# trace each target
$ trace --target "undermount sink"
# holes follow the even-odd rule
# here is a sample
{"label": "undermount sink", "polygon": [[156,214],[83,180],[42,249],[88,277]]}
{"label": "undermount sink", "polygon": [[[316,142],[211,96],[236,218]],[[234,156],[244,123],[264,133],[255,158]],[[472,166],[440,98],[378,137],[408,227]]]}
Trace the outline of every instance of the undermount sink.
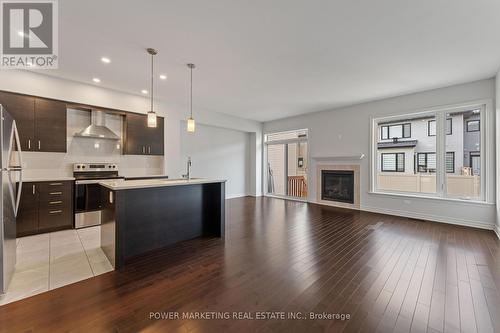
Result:
{"label": "undermount sink", "polygon": [[[188,181],[188,179],[182,178],[179,178],[175,179],[166,179],[161,181],[166,183],[170,182],[183,181]],[[203,178],[201,178],[190,178],[190,180],[199,180]]]}

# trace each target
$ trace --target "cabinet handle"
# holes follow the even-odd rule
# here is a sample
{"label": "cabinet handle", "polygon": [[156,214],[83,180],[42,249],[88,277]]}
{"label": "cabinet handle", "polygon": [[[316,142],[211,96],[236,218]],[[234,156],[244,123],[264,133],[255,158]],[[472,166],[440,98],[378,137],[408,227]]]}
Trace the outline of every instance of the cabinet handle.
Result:
{"label": "cabinet handle", "polygon": [[28,149],[31,149],[31,139],[29,139],[28,142]]}
{"label": "cabinet handle", "polygon": [[36,189],[35,185],[32,185],[32,194],[34,195],[36,193]]}
{"label": "cabinet handle", "polygon": [[61,192],[50,192],[50,195],[60,195],[63,193]]}
{"label": "cabinet handle", "polygon": [[39,139],[38,141],[38,148],[40,151],[41,147],[41,143]]}
{"label": "cabinet handle", "polygon": [[53,211],[49,211],[50,214],[53,214],[62,213],[62,210],[57,210]]}
{"label": "cabinet handle", "polygon": [[48,185],[53,186],[59,186],[63,184],[61,183],[51,183]]}
{"label": "cabinet handle", "polygon": [[148,147],[148,154],[151,154],[151,147]]}
{"label": "cabinet handle", "polygon": [[63,202],[61,201],[53,201],[49,202],[49,204],[59,204]]}

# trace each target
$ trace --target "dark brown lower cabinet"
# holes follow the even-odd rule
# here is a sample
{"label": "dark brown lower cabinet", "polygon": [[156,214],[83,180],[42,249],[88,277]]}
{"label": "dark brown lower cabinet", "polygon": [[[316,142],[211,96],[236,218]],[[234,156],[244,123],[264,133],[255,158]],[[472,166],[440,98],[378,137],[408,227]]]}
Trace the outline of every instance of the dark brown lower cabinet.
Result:
{"label": "dark brown lower cabinet", "polygon": [[20,204],[17,219],[17,237],[21,236],[72,228],[73,226],[73,181],[51,181],[49,182],[33,182],[23,183]]}
{"label": "dark brown lower cabinet", "polygon": [[24,182],[22,186],[21,198],[16,221],[16,229],[18,237],[33,234],[38,231],[38,203],[36,187],[36,183],[28,183]]}

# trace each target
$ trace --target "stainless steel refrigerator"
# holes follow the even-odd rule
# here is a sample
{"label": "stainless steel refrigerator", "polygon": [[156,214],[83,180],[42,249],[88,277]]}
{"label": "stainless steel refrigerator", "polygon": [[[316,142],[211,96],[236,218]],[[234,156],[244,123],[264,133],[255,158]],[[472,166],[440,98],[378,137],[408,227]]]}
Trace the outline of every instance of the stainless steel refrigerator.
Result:
{"label": "stainless steel refrigerator", "polygon": [[19,137],[15,121],[5,108],[0,105],[0,120],[1,172],[0,174],[2,187],[0,205],[0,239],[1,243],[0,252],[0,294],[6,292],[9,283],[15,270],[16,258],[16,218],[19,205],[22,186],[22,155],[20,145]]}

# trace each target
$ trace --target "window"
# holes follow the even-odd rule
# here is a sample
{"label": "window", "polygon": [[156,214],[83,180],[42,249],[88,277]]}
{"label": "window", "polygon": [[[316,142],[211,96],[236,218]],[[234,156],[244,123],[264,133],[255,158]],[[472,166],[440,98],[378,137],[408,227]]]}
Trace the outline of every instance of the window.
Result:
{"label": "window", "polygon": [[[489,134],[493,127],[489,120],[486,111],[490,103],[481,104],[458,105],[398,116],[383,117],[373,120],[371,189],[376,192],[402,194],[432,197],[450,198],[463,200],[486,201],[491,202],[492,190],[492,181],[484,178],[490,173],[484,171],[491,165],[486,162],[492,157],[483,152],[484,145],[491,143],[493,136]],[[403,140],[390,140],[392,134],[404,134],[403,124],[407,124],[411,131],[411,139]],[[397,130],[392,130],[391,126],[400,126]]]}
{"label": "window", "polygon": [[435,172],[436,170],[436,154],[434,153],[418,153],[417,156],[417,172]]}
{"label": "window", "polygon": [[469,132],[476,132],[480,131],[480,121],[478,120],[470,120],[466,122],[466,131]]}
{"label": "window", "polygon": [[[481,200],[483,188],[485,183],[481,176],[481,139],[482,135],[480,127],[481,119],[481,110],[468,110],[458,111],[451,113],[454,119],[460,119],[465,130],[446,138],[446,148],[457,152],[453,162],[456,167],[446,175],[446,183],[445,194],[450,197],[466,199]],[[447,159],[447,172],[449,163]]]}
{"label": "window", "polygon": [[265,142],[281,141],[292,140],[306,140],[308,135],[308,131],[304,129],[305,130],[290,131],[273,133],[265,135]]}
{"label": "window", "polygon": [[405,154],[403,153],[384,153],[382,154],[381,155],[381,168],[382,172],[405,172]]}
{"label": "window", "polygon": [[410,123],[406,123],[404,124],[390,125],[382,126],[381,129],[381,139],[384,140],[392,139],[405,138],[410,138],[411,136],[411,125]]}
{"label": "window", "polygon": [[[433,153],[417,153],[417,172],[436,172],[436,153],[432,152]],[[454,173],[455,165],[455,152],[446,152],[446,173]]]}
{"label": "window", "polygon": [[472,173],[472,175],[477,176],[481,175],[480,174],[480,162],[481,164],[480,152],[471,152],[470,155],[470,161],[469,161]]}
{"label": "window", "polygon": [[447,152],[446,155],[446,172],[449,173],[454,173],[455,171],[455,153],[453,152]]}
{"label": "window", "polygon": [[428,136],[436,136],[436,121],[434,120],[430,120],[432,121],[428,121]]}
{"label": "window", "polygon": [[[435,136],[436,134],[436,121],[434,120],[430,120],[432,121],[428,121],[428,136]],[[446,121],[446,133],[447,135],[451,135],[453,131],[452,129],[453,127],[453,119],[451,118],[447,118]]]}
{"label": "window", "polygon": [[453,120],[452,118],[448,118],[447,120],[446,118],[446,133],[447,135],[451,135],[453,132]]}
{"label": "window", "polygon": [[382,140],[389,139],[389,133],[388,135],[389,130],[389,126],[383,126],[381,129],[381,138]]}

